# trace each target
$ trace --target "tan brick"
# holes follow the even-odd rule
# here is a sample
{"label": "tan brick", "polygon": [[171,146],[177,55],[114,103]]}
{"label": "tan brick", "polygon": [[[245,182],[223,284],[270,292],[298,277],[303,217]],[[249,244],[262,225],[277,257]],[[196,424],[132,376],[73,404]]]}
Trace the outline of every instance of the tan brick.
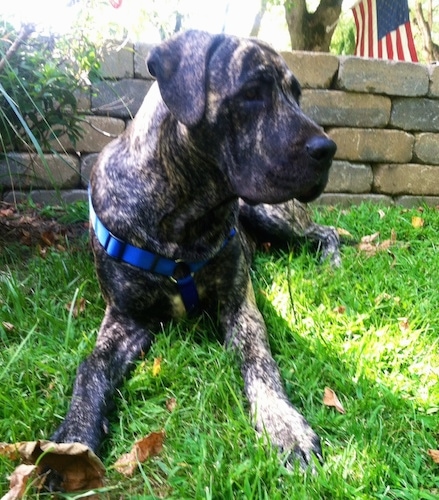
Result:
{"label": "tan brick", "polygon": [[395,98],[392,103],[392,109],[390,121],[391,126],[405,130],[422,131],[439,131],[439,99],[417,98]]}
{"label": "tan brick", "polygon": [[153,82],[151,80],[129,79],[122,79],[114,82],[106,81],[101,81],[93,86],[92,99],[92,107],[96,115],[109,116],[126,119],[134,117],[138,111],[143,101]]}
{"label": "tan brick", "polygon": [[330,171],[328,183],[325,189],[325,192],[338,193],[342,192],[351,193],[366,193],[371,191],[373,180],[373,175],[371,167],[369,165],[353,164],[343,161],[334,161]]}
{"label": "tan brick", "polygon": [[301,106],[304,111],[319,124],[324,126],[383,127],[387,125],[390,119],[391,105],[391,101],[389,97],[367,94],[351,93],[339,91],[325,90],[304,90],[301,101]]}
{"label": "tan brick", "polygon": [[70,189],[62,191],[56,190],[33,190],[27,193],[19,192],[21,191],[9,192],[4,196],[4,201],[12,203],[24,202],[30,198],[34,203],[42,205],[55,205],[61,203],[71,203],[79,201],[87,201],[88,197],[87,190],[83,189]]}
{"label": "tan brick", "polygon": [[335,128],[328,131],[333,140],[337,143],[338,148],[335,158],[341,160],[345,160],[359,162],[386,162],[405,163],[411,161],[414,141],[414,136],[405,132],[396,130],[366,129]]}
{"label": "tan brick", "polygon": [[435,196],[439,195],[439,167],[430,165],[423,165],[411,164],[379,164],[374,166],[374,191],[378,193],[384,193],[392,195],[400,195],[407,194],[421,196]]}
{"label": "tan brick", "polygon": [[353,91],[392,95],[399,96],[422,96],[428,94],[429,84],[429,77],[427,67],[419,64],[393,61],[376,60],[352,57],[341,58],[337,84],[340,89]]}
{"label": "tan brick", "polygon": [[281,53],[287,64],[298,80],[303,88],[329,88],[334,78],[339,66],[339,61],[337,57],[333,55],[324,53],[295,51],[293,52],[283,52]]}
{"label": "tan brick", "polygon": [[407,208],[414,208],[419,207],[423,205],[438,207],[439,205],[439,196],[417,196],[403,195],[395,199],[396,204],[403,206]]}
{"label": "tan brick", "polygon": [[422,163],[430,164],[439,165],[439,133],[436,134],[432,133],[422,133],[415,136],[414,155],[414,159]]}
{"label": "tan brick", "polygon": [[117,42],[111,42],[111,44],[106,47],[103,52],[100,71],[104,78],[132,78],[134,75],[134,55],[133,44],[129,43],[122,46]]}
{"label": "tan brick", "polygon": [[371,194],[356,194],[334,193],[325,193],[311,203],[314,205],[327,205],[345,207],[349,207],[353,205],[359,205],[363,203],[369,203],[369,202],[387,206],[393,205],[393,201],[391,197],[383,195]]}
{"label": "tan brick", "polygon": [[6,187],[14,187],[14,189],[41,188],[56,188],[65,189],[77,187],[80,181],[80,176],[79,159],[72,155],[59,154],[55,155],[49,154],[44,155],[44,160],[36,154],[18,153],[10,153],[0,161],[0,184]]}
{"label": "tan brick", "polygon": [[125,123],[122,119],[99,116],[88,116],[83,124],[83,134],[82,138],[78,140],[75,146],[71,143],[67,136],[62,136],[59,143],[53,143],[53,146],[56,151],[64,151],[71,152],[78,151],[82,153],[92,153],[101,151],[103,147],[125,130]]}
{"label": "tan brick", "polygon": [[430,81],[430,85],[429,94],[430,96],[439,97],[439,65],[430,65],[429,67]]}

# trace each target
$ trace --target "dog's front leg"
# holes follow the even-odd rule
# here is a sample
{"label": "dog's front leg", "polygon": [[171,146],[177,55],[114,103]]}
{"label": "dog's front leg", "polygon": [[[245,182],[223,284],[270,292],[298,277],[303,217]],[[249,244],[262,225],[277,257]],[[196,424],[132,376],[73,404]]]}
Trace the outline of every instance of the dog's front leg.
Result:
{"label": "dog's front leg", "polygon": [[319,438],[302,415],[289,402],[282,383],[278,367],[272,356],[268,343],[265,323],[255,303],[253,288],[249,279],[246,297],[237,309],[231,308],[229,312],[222,316],[223,325],[226,331],[226,339],[227,345],[233,348],[238,354],[241,359],[242,364],[241,368],[244,379],[246,395],[250,404],[251,414],[257,431],[261,434],[267,434],[272,444],[282,452],[286,452],[289,458],[298,458],[302,467],[307,467],[312,462],[311,458],[314,453],[321,462],[322,456]]}
{"label": "dog's front leg", "polygon": [[328,259],[334,267],[339,267],[341,263],[340,250],[340,240],[337,231],[334,227],[321,225],[314,223],[311,217],[307,206],[294,199],[287,202],[273,205],[264,204],[250,205],[240,199],[240,220],[246,229],[261,242],[270,241],[276,241],[282,243],[288,243],[297,238],[305,238],[317,243],[322,255],[322,260]]}
{"label": "dog's front leg", "polygon": [[151,337],[143,326],[138,323],[129,316],[122,315],[108,306],[102,323],[95,347],[92,353],[79,367],[74,386],[71,404],[66,418],[50,439],[56,442],[78,442],[88,445],[93,451],[97,451],[101,441],[107,430],[107,423],[106,416],[111,405],[113,393],[134,360],[149,349],[151,342]]}

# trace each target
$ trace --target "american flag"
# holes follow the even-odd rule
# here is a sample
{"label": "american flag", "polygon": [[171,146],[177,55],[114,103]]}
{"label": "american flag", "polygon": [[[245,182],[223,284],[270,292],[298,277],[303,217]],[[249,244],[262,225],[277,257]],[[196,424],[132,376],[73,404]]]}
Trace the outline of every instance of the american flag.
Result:
{"label": "american flag", "polygon": [[407,0],[360,0],[352,7],[357,33],[355,55],[362,57],[419,62],[414,44],[409,16],[409,12]]}

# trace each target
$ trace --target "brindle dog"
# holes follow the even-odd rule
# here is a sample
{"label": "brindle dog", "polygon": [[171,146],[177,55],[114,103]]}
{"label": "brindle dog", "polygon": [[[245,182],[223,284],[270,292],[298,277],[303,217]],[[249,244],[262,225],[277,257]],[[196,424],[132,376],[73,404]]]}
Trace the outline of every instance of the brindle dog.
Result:
{"label": "brindle dog", "polygon": [[164,322],[178,318],[188,310],[191,314],[206,312],[218,321],[225,344],[238,354],[253,422],[259,433],[266,433],[273,445],[299,459],[303,466],[309,463],[313,454],[322,457],[319,439],[305,419],[289,402],[276,364],[269,349],[265,324],[256,304],[249,273],[255,234],[289,243],[297,232],[320,241],[325,255],[338,262],[338,238],[334,229],[297,221],[297,210],[303,210],[292,198],[305,202],[315,199],[324,189],[336,146],[314,122],[303,114],[299,107],[300,86],[280,55],[261,41],[189,30],[152,49],[147,62],[149,71],[157,80],[129,128],[102,151],[92,171],[90,185],[92,230],[91,237],[98,277],[107,306],[94,351],[78,369],[70,408],[64,421],[51,438],[58,442],[81,442],[97,450],[106,432],[106,418],[112,395],[135,360],[149,349]]}

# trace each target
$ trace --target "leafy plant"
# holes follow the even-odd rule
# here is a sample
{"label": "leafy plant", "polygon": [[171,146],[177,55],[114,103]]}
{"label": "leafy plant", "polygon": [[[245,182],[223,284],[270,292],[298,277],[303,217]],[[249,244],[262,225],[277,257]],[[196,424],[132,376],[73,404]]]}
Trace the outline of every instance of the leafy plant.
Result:
{"label": "leafy plant", "polygon": [[[57,37],[53,35],[45,37],[28,35],[20,40],[23,31],[19,32],[6,22],[0,22],[0,147],[3,152],[14,150],[38,150],[36,143],[44,150],[51,150],[51,142],[66,134],[74,144],[81,136],[81,115],[78,109],[78,92],[90,78],[96,75],[99,68],[96,52],[85,37],[69,36]],[[11,54],[10,50],[15,42],[16,48]]]}

